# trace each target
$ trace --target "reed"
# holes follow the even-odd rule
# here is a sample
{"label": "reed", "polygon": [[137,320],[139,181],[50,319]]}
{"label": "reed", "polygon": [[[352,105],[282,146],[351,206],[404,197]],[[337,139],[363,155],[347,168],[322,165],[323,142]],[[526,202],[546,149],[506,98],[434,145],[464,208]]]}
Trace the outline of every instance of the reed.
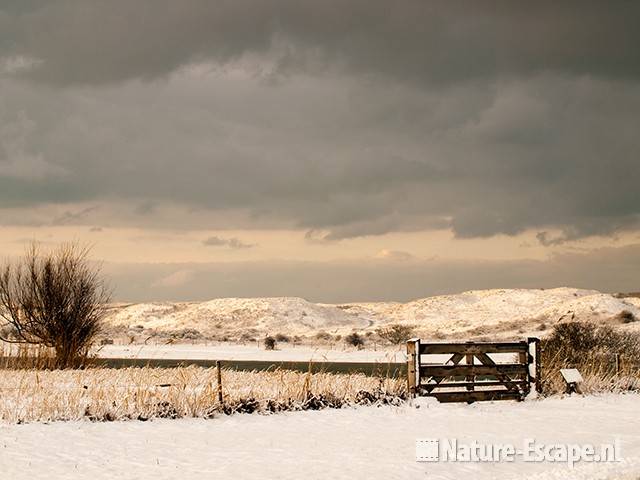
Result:
{"label": "reed", "polygon": [[280,411],[314,409],[372,403],[400,403],[406,396],[405,380],[401,378],[384,378],[353,374],[305,373],[283,370],[252,372],[222,369],[223,403],[218,402],[217,389],[217,373],[215,368],[186,367],[170,369],[150,368],[63,370],[0,370],[0,421],[13,422],[54,421],[86,419],[100,421],[135,419],[144,420],[153,418],[210,417],[220,414],[261,412],[266,413]]}

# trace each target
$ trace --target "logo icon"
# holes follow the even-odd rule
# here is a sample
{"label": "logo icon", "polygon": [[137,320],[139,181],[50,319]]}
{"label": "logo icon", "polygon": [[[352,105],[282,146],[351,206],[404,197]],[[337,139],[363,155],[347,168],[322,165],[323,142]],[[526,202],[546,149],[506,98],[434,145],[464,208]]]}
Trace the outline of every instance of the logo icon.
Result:
{"label": "logo icon", "polygon": [[439,459],[439,439],[416,439],[416,462],[437,462]]}

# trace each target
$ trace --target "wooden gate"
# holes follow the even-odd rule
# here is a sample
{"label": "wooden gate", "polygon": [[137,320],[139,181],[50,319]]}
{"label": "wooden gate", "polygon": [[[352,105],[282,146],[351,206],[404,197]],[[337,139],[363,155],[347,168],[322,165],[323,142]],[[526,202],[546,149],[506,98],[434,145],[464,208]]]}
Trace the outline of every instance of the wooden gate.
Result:
{"label": "wooden gate", "polygon": [[422,343],[420,339],[412,339],[407,342],[408,380],[409,393],[413,396],[433,396],[441,402],[471,402],[484,400],[523,399],[530,391],[531,385],[535,384],[535,390],[541,394],[540,369],[540,342],[538,338],[529,338],[525,341],[512,342]]}

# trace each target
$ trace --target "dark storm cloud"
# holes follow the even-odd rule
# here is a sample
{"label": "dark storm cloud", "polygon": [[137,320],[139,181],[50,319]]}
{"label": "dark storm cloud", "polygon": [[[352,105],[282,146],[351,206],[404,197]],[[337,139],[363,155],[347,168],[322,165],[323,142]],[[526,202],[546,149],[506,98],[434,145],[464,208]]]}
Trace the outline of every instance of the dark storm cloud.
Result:
{"label": "dark storm cloud", "polygon": [[[481,237],[527,230],[562,230],[558,237],[541,237],[543,242],[638,228],[640,211],[636,191],[640,170],[637,122],[640,112],[640,30],[635,25],[640,8],[638,2],[517,2],[259,1],[54,1],[0,3],[0,204],[5,207],[79,203],[69,213],[99,206],[88,215],[65,218],[65,223],[129,224],[166,227],[292,227],[311,232],[308,237],[327,241],[389,232],[451,227],[459,237]],[[202,221],[203,212],[214,212],[222,224]],[[183,209],[169,218],[161,215],[169,208]],[[245,218],[230,225],[229,216]]]}
{"label": "dark storm cloud", "polygon": [[640,73],[640,33],[636,27],[640,12],[638,2],[527,2],[491,1],[433,2],[414,0],[391,2],[384,0],[275,0],[271,1],[245,0],[213,2],[206,0],[115,0],[109,1],[48,0],[40,2],[3,2],[4,23],[14,35],[3,42],[5,52],[33,56],[43,60],[43,64],[31,74],[34,78],[53,83],[105,83],[133,78],[154,78],[195,60],[205,59],[223,63],[247,53],[264,53],[279,46],[278,58],[282,72],[324,68],[329,64],[338,64],[354,70],[389,75],[396,78],[443,83],[504,74],[527,75],[539,71],[554,70],[575,74],[592,74],[618,78],[637,77]]}

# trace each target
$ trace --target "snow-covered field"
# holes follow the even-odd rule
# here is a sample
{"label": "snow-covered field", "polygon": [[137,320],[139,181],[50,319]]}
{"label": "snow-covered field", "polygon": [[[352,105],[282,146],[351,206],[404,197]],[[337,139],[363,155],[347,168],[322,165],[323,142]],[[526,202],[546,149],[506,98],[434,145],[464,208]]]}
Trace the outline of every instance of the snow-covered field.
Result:
{"label": "snow-covered field", "polygon": [[272,351],[266,351],[264,347],[253,345],[240,345],[221,343],[208,345],[175,344],[171,345],[104,345],[97,353],[100,358],[133,358],[156,359],[243,361],[248,360],[283,362],[289,361],[346,362],[406,363],[406,349],[404,345],[375,350],[358,350],[351,348],[339,348],[333,349],[283,345]]}
{"label": "snow-covered field", "polygon": [[[605,395],[598,397],[553,398],[537,401],[466,404],[437,404],[419,401],[421,408],[408,405],[400,407],[362,407],[350,409],[296,412],[272,415],[237,415],[206,420],[175,420],[115,422],[110,423],[66,422],[47,424],[0,425],[0,477],[15,480],[51,479],[231,479],[395,479],[418,478],[441,479],[604,479],[637,478],[640,473],[640,395]],[[418,438],[456,439],[470,441],[521,444],[526,437],[543,443],[602,444],[620,440],[622,461],[618,463],[578,464],[571,470],[565,464],[516,462],[510,463],[416,463],[414,442]]]}
{"label": "snow-covered field", "polygon": [[[595,291],[570,288],[551,289],[509,289],[470,291],[459,294],[430,297],[406,303],[383,302],[334,305],[312,303],[300,298],[289,297],[275,298],[225,298],[202,302],[180,303],[147,303],[115,306],[107,320],[112,329],[123,331],[132,330],[151,335],[155,332],[174,332],[184,330],[195,330],[204,337],[238,339],[243,335],[257,339],[279,333],[291,336],[312,336],[322,331],[335,335],[342,335],[354,331],[364,333],[392,323],[414,325],[420,333],[427,336],[453,335],[466,336],[474,335],[511,336],[534,332],[547,328],[563,318],[573,318],[578,320],[615,321],[615,316],[625,310],[640,318],[640,298],[619,298]],[[623,326],[627,328],[638,328],[639,321]]]}

